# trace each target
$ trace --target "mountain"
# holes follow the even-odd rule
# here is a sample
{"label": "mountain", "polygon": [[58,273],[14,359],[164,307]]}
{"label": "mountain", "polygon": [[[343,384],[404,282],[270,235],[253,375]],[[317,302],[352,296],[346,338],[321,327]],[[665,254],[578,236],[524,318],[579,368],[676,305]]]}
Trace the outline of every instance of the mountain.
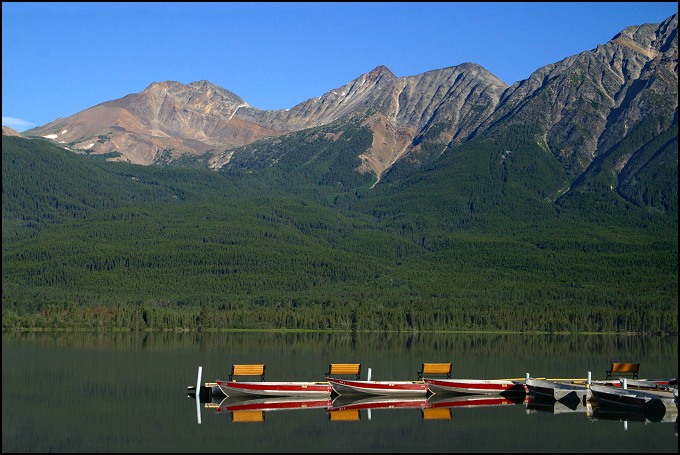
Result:
{"label": "mountain", "polygon": [[47,137],[76,150],[85,150],[93,154],[116,154],[115,160],[144,164],[172,161],[185,154],[201,155],[209,151],[214,156],[210,161],[212,168],[228,164],[231,153],[222,150],[249,144],[261,139],[329,124],[346,116],[375,112],[369,121],[375,136],[375,147],[365,159],[365,168],[378,175],[401,155],[411,145],[413,138],[432,122],[449,122],[457,135],[465,135],[478,126],[480,120],[490,113],[507,85],[477,65],[465,64],[412,77],[397,78],[385,66],[380,66],[350,82],[319,97],[308,100],[290,109],[271,111],[256,110],[231,92],[206,81],[194,82],[186,85],[171,81],[151,84],[143,92],[100,104],[65,119],[60,119],[26,132],[26,134]]}
{"label": "mountain", "polygon": [[[320,97],[301,103],[283,114],[288,124],[293,124],[298,131],[332,124],[353,117],[361,117],[361,125],[370,128],[372,138],[370,146],[356,154],[362,163],[353,171],[360,173],[370,173],[377,179],[397,161],[418,148],[418,137],[426,132],[437,130],[439,135],[447,141],[456,141],[466,137],[479,126],[482,120],[492,112],[507,85],[480,66],[470,63],[427,72],[417,76],[397,78],[385,67],[381,66],[341,87]],[[213,164],[219,167],[228,166],[236,148],[216,155],[217,159]],[[342,133],[341,129],[327,137],[335,141]],[[270,156],[269,163],[282,161],[276,156]]]}
{"label": "mountain", "polygon": [[[504,93],[499,107],[484,122],[478,132],[501,128],[507,129],[520,128],[529,121],[538,128],[535,133],[537,142],[547,151],[560,159],[571,176],[578,176],[591,164],[593,159],[607,154],[641,124],[654,118],[653,135],[657,135],[668,129],[677,113],[677,46],[677,14],[660,24],[648,24],[626,28],[606,44],[539,69],[526,80],[516,83]],[[617,165],[625,168],[629,156]]]}
{"label": "mountain", "polygon": [[26,135],[37,135],[51,139],[72,149],[95,154],[113,154],[112,159],[139,164],[150,164],[155,162],[164,150],[180,150],[184,153],[201,154],[217,146],[243,145],[257,139],[278,133],[234,118],[234,112],[248,105],[242,99],[229,91],[204,81],[195,82],[187,85],[169,81],[149,85],[143,92],[126,96],[117,100],[102,103],[65,119],[59,119],[44,126],[27,131]]}
{"label": "mountain", "polygon": [[616,190],[619,195],[637,205],[652,206],[667,211],[677,211],[677,166],[678,53],[677,14],[660,24],[648,24],[626,28],[606,44],[539,69],[526,80],[516,83],[505,92],[495,112],[487,118],[476,133],[502,141],[522,131],[531,136],[531,143],[557,159],[565,174],[562,180],[570,186],[568,198],[588,188],[592,191]]}
{"label": "mountain", "polygon": [[22,134],[9,127],[3,125],[2,128],[2,135],[15,136],[22,136]]}
{"label": "mountain", "polygon": [[137,164],[193,165],[214,168],[256,169],[271,165],[291,169],[301,165],[305,145],[295,133],[309,131],[306,141],[312,140],[311,129],[323,127],[323,137],[313,136],[315,145],[349,139],[346,124],[363,135],[360,147],[346,152],[342,171],[336,166],[335,172],[354,173],[353,181],[374,186],[389,174],[393,177],[408,175],[441,159],[444,154],[473,141],[490,140],[504,148],[503,166],[510,160],[525,160],[517,154],[528,153],[525,170],[534,167],[548,173],[546,187],[527,182],[533,190],[552,200],[578,204],[581,192],[614,190],[629,203],[677,212],[677,13],[662,23],[628,27],[605,44],[536,70],[529,78],[509,86],[478,65],[467,63],[407,77],[397,77],[382,65],[336,89],[287,109],[271,111],[255,109],[234,93],[203,80],[185,85],[174,81],[150,84],[144,91],[98,105],[74,115],[25,132],[25,136],[44,136],[74,151]]}
{"label": "mountain", "polygon": [[3,134],[3,327],[274,328],[353,330],[509,330],[513,331],[677,333],[678,210],[677,19],[677,14],[662,23],[629,27],[604,44],[539,69],[527,79],[508,86],[480,66],[469,63],[399,78],[382,65],[339,88],[286,110],[266,111],[252,108],[240,97],[206,81],[153,83],[142,92],[104,103],[15,137]]}

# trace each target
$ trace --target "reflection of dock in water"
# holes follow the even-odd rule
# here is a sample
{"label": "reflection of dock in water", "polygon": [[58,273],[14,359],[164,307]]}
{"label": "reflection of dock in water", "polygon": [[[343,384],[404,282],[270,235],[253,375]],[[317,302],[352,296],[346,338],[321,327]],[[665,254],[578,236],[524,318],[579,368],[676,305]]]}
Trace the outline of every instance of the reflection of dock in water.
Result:
{"label": "reflection of dock in water", "polygon": [[607,407],[595,406],[590,417],[594,420],[615,420],[625,422],[664,423],[675,423],[677,426],[678,408],[667,408],[664,413],[657,410],[631,410],[619,409],[612,407]]}

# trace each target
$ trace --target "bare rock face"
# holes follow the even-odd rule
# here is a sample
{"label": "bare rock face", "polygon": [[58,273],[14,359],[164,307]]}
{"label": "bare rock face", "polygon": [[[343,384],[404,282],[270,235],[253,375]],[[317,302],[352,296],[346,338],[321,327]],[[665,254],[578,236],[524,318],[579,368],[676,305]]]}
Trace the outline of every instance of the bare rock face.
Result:
{"label": "bare rock face", "polygon": [[[530,134],[530,139],[559,160],[569,181],[574,181],[599,160],[610,157],[616,173],[621,173],[630,182],[635,182],[638,170],[657,159],[656,166],[677,166],[677,153],[663,152],[663,164],[657,157],[637,154],[637,149],[608,156],[634,133],[661,134],[677,122],[677,13],[660,24],[647,24],[626,28],[607,43],[539,69],[527,79],[509,86],[473,62],[426,72],[417,76],[398,77],[382,65],[338,88],[287,109],[268,111],[254,108],[234,93],[203,80],[186,84],[171,81],[152,83],[144,91],[99,105],[24,133],[25,136],[45,136],[80,153],[105,154],[111,159],[139,164],[170,163],[186,155],[201,156],[213,169],[229,165],[235,154],[239,155],[238,167],[261,166],[263,156],[248,161],[249,152],[237,153],[239,148],[266,138],[274,138],[318,127],[339,125],[337,131],[327,133],[331,141],[343,134],[343,119],[358,118],[371,130],[372,140],[369,148],[353,151],[361,164],[354,171],[374,174],[377,183],[397,162],[411,167],[435,159],[449,148],[479,136],[507,138],[509,134]],[[295,154],[269,147],[265,160],[272,166]]]}
{"label": "bare rock face", "polygon": [[593,161],[623,139],[637,125],[652,115],[665,119],[656,124],[657,133],[669,127],[677,110],[677,14],[660,24],[647,24],[627,28],[605,44],[539,69],[526,80],[515,83],[501,98],[498,108],[482,124],[477,134],[500,127],[519,128],[529,124],[539,126],[534,140],[561,160],[570,174],[576,176],[585,170]]}
{"label": "bare rock face", "polygon": [[23,135],[15,130],[11,128],[6,126],[2,126],[2,133],[3,135],[12,136],[16,136],[23,137]]}
{"label": "bare rock face", "polygon": [[244,145],[260,138],[280,133],[232,117],[238,110],[248,106],[242,99],[229,91],[205,81],[196,82],[186,85],[177,82],[169,81],[160,83],[153,83],[142,92],[100,104],[65,119],[60,119],[30,131],[30,135],[38,135],[52,139],[71,148],[96,153],[106,153],[117,152],[121,155],[114,159],[139,164],[153,164],[164,152],[179,156],[185,153],[202,154],[212,149]]}
{"label": "bare rock face", "polygon": [[386,67],[380,66],[350,82],[319,97],[310,99],[290,109],[269,111],[252,108],[238,96],[206,81],[194,82],[186,85],[171,81],[150,84],[144,91],[98,105],[74,115],[31,130],[29,134],[50,138],[73,149],[97,154],[118,153],[113,159],[139,164],[152,164],[168,156],[179,157],[185,153],[201,155],[210,152],[214,166],[228,164],[231,148],[246,145],[261,139],[328,124],[349,115],[376,113],[382,116],[396,136],[390,140],[394,147],[385,147],[380,140],[376,140],[375,153],[383,158],[377,160],[367,159],[367,168],[378,175],[386,168],[376,163],[392,163],[409,148],[408,142],[433,123],[450,122],[446,138],[465,137],[492,111],[506,85],[478,65],[466,64],[460,66],[431,71],[418,76],[398,78]]}
{"label": "bare rock face", "polygon": [[[466,139],[494,109],[507,85],[480,66],[472,64],[463,65],[431,71],[415,76],[398,78],[384,66],[380,66],[356,79],[317,98],[310,99],[288,110],[266,111],[247,108],[238,111],[235,117],[279,131],[297,131],[329,124],[342,118],[354,115],[362,115],[370,117],[367,121],[374,133],[373,145],[368,153],[361,153],[362,165],[359,170],[372,172],[378,177],[400,158],[411,152],[414,147],[414,139],[434,125],[446,125],[441,133],[446,142]],[[216,167],[228,164],[231,152],[227,150],[215,158]]]}

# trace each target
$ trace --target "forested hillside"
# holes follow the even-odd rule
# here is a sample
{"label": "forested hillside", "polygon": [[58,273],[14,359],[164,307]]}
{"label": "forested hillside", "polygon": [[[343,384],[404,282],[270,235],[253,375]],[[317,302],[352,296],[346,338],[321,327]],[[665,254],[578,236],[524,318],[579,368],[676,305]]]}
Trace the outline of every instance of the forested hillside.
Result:
{"label": "forested hillside", "polygon": [[[568,187],[554,158],[478,141],[450,151],[444,158],[423,166],[418,174],[393,172],[374,188],[357,174],[333,179],[333,164],[348,157],[343,148],[362,148],[368,140],[362,128],[345,128],[345,138],[326,144],[322,154],[299,155],[294,167],[239,170],[237,166],[220,170],[131,165],[78,156],[44,140],[2,136],[3,197],[3,328],[136,329],[286,328],[290,329],[427,331],[432,330],[585,331],[677,333],[677,188],[674,213],[643,209],[617,195],[582,192],[580,203],[561,204],[559,197]],[[318,136],[302,132],[282,140],[308,143]],[[252,153],[268,154],[262,143]]]}

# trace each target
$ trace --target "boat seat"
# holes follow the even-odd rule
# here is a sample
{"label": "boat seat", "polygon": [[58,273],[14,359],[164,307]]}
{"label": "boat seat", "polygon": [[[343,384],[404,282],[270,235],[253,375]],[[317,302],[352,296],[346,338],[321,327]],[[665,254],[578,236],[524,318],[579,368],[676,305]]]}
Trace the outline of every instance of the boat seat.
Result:
{"label": "boat seat", "polygon": [[425,375],[444,375],[448,378],[451,378],[452,363],[423,363],[420,371],[417,372],[419,381]]}
{"label": "boat seat", "polygon": [[358,380],[360,377],[361,365],[360,363],[354,364],[347,364],[333,363],[329,365],[329,371],[325,373],[326,377],[338,375],[355,375]]}
{"label": "boat seat", "polygon": [[229,378],[230,381],[234,380],[234,376],[259,376],[263,382],[265,378],[265,364],[233,364]]}
{"label": "boat seat", "polygon": [[613,374],[615,373],[618,375],[632,375],[632,379],[637,379],[639,371],[640,363],[612,363],[610,369],[605,371],[606,375],[606,379],[611,379]]}

